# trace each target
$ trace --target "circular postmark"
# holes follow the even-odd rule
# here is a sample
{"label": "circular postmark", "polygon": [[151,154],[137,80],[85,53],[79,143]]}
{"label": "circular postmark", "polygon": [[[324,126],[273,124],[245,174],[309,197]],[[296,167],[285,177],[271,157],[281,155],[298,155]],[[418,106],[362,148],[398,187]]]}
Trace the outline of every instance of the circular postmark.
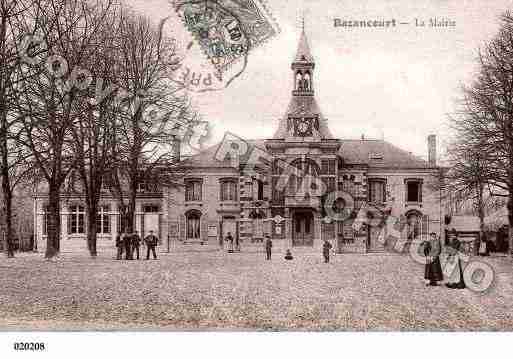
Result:
{"label": "circular postmark", "polygon": [[172,5],[175,13],[161,20],[160,27],[162,32],[171,36],[175,39],[175,47],[179,62],[178,69],[174,72],[172,79],[176,86],[177,90],[184,90],[196,92],[217,91],[226,88],[245,71],[248,63],[248,57],[252,49],[264,43],[279,33],[279,28],[269,15],[267,8],[260,0],[233,1],[229,0],[173,0]]}

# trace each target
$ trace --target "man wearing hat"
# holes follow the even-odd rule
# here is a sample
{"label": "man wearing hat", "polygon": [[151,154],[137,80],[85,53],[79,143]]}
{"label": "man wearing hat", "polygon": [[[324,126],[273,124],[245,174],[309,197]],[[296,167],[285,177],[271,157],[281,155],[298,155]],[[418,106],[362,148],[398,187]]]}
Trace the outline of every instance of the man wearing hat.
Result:
{"label": "man wearing hat", "polygon": [[266,238],[265,244],[266,256],[266,260],[271,260],[272,248],[272,241],[269,235],[266,234],[265,236]]}
{"label": "man wearing hat", "polygon": [[157,236],[153,235],[153,230],[149,230],[149,235],[145,237],[144,241],[147,247],[147,251],[146,260],[149,260],[150,254],[150,249],[152,252],[154,260],[155,259],[157,259],[155,248],[157,246],[158,240]]}

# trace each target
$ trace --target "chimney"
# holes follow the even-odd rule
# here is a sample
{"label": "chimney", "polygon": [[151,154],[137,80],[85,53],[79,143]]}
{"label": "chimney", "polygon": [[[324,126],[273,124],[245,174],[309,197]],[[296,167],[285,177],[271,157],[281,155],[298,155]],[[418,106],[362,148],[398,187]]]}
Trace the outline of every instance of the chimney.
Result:
{"label": "chimney", "polygon": [[432,134],[427,137],[428,142],[428,160],[429,166],[434,167],[436,167],[436,135]]}

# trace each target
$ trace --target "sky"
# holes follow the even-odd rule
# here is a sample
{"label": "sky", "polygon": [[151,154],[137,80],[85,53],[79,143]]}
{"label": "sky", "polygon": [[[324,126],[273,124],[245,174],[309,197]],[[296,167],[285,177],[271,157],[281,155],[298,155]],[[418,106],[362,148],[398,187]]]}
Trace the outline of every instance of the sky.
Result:
{"label": "sky", "polygon": [[[302,1],[269,0],[267,4],[281,31],[275,38],[250,52],[246,71],[223,91],[193,94],[193,102],[202,116],[212,124],[212,143],[221,139],[226,130],[245,138],[271,138],[277,126],[279,118],[283,117],[291,96],[292,78],[290,66],[296,51],[304,15],[305,29],[316,64],[314,79],[316,98],[334,136],[338,138],[381,138],[422,157],[427,157],[427,135],[437,134],[440,154],[448,138],[448,115],[455,111],[462,85],[470,83],[476,71],[476,57],[478,49],[491,39],[498,29],[498,16],[507,9],[513,9],[513,1],[497,0],[416,0],[365,1],[329,0]],[[168,0],[125,0],[137,11],[145,14],[157,21],[167,16],[174,16],[174,12]],[[334,18],[345,20],[392,20],[409,23],[391,28],[352,28],[334,27]],[[455,22],[453,27],[416,27],[415,20],[428,22],[430,18],[445,19]],[[174,22],[169,32],[184,25]]]}

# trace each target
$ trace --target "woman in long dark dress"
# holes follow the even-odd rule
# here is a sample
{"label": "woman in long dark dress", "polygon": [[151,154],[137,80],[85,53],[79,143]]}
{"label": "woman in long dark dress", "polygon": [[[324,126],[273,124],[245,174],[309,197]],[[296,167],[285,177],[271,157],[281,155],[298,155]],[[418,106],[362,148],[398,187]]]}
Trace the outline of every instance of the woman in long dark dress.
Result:
{"label": "woman in long dark dress", "polygon": [[466,288],[463,276],[463,272],[459,252],[461,245],[461,243],[456,236],[452,238],[451,242],[449,244],[448,249],[449,255],[447,259],[449,265],[453,268],[450,276],[447,282],[446,287],[453,289],[462,289]]}
{"label": "woman in long dark dress", "polygon": [[426,241],[424,245],[424,253],[426,257],[425,273],[424,278],[430,282],[426,285],[437,286],[439,282],[443,280],[443,275],[440,261],[439,257],[441,252],[441,245],[440,240],[434,232],[430,234],[430,241]]}

